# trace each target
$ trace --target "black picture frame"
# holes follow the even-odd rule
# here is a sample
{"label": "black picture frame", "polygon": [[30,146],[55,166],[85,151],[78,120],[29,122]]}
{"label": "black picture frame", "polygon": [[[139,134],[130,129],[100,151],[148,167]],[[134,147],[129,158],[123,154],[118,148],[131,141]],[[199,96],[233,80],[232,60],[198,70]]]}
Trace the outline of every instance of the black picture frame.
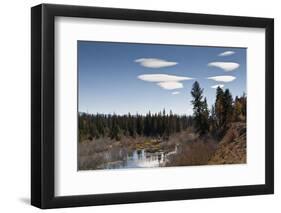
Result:
{"label": "black picture frame", "polygon": [[[42,209],[51,208],[70,207],[113,204],[132,203],[162,201],[204,198],[215,198],[220,197],[270,194],[274,193],[274,20],[269,18],[263,18],[231,16],[155,11],[103,8],[99,7],[73,6],[46,4],[42,4],[31,8],[31,113],[31,204]],[[264,28],[266,33],[265,64],[266,105],[265,152],[265,184],[258,185],[232,186],[205,188],[153,191],[121,193],[69,196],[56,197],[54,194],[55,185],[54,154],[55,110],[54,59],[54,21],[57,16],[109,19],[154,22],[191,24]]]}

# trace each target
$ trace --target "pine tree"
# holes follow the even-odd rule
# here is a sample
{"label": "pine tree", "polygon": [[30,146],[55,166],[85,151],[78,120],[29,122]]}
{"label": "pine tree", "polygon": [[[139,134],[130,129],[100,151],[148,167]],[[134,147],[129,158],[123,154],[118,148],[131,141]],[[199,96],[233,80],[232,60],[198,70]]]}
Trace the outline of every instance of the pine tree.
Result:
{"label": "pine tree", "polygon": [[143,129],[144,131],[143,122],[142,116],[138,115],[137,114],[137,118],[135,119],[137,119],[136,124],[137,134],[139,135],[143,135]]}
{"label": "pine tree", "polygon": [[218,127],[217,124],[217,120],[216,116],[215,109],[214,105],[212,105],[210,119],[210,131],[213,136],[216,136],[216,131]]}
{"label": "pine tree", "polygon": [[229,90],[230,89],[226,89],[224,93],[224,107],[225,119],[224,117],[225,121],[225,125],[229,124],[232,120],[233,116],[233,108],[232,103],[233,105],[233,99],[231,94]]}
{"label": "pine tree", "polygon": [[204,132],[202,133],[204,133],[208,132],[209,128],[209,111],[206,98],[205,96],[202,107],[203,114],[202,125],[203,126],[202,129]]}
{"label": "pine tree", "polygon": [[114,114],[112,117],[112,124],[110,132],[110,138],[113,139],[117,140],[118,142],[121,138],[120,133],[120,128],[118,124],[118,119],[116,115]]}
{"label": "pine tree", "polygon": [[216,123],[217,129],[216,134],[219,138],[223,136],[225,133],[228,127],[228,124],[232,122],[233,120],[233,99],[229,89],[227,89],[224,91],[219,87],[218,86],[216,96],[215,109]]}
{"label": "pine tree", "polygon": [[217,126],[220,127],[224,125],[224,94],[223,90],[219,87],[217,87],[216,93],[215,110],[216,117],[217,121]]}
{"label": "pine tree", "polygon": [[209,114],[208,110],[207,103],[206,99],[202,100],[203,98],[203,89],[201,89],[199,84],[196,80],[192,87],[191,94],[193,98],[194,99],[190,102],[193,104],[193,109],[194,123],[195,131],[199,133],[201,135],[203,135],[208,132],[209,127],[208,122],[208,118]]}
{"label": "pine tree", "polygon": [[242,115],[246,118],[247,104],[247,98],[245,93],[244,92],[242,98],[241,96],[242,110]]}

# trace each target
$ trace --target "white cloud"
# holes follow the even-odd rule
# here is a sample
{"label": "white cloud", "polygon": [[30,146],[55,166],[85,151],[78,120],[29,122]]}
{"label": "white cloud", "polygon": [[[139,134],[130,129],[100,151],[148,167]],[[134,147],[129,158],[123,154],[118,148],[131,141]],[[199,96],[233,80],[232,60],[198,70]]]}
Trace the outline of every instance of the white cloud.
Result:
{"label": "white cloud", "polygon": [[237,78],[233,76],[212,76],[214,77],[210,77],[206,78],[209,79],[220,82],[230,82],[235,80]]}
{"label": "white cloud", "polygon": [[232,71],[236,69],[241,65],[235,62],[212,62],[207,65],[210,67],[217,67],[222,69],[227,72],[230,71]]}
{"label": "white cloud", "polygon": [[226,51],[221,53],[217,56],[229,56],[235,54],[235,52],[233,51]]}
{"label": "white cloud", "polygon": [[171,95],[177,95],[181,93],[179,91],[175,91],[171,93],[173,94]]}
{"label": "white cloud", "polygon": [[151,82],[171,82],[169,81],[176,82],[186,80],[192,80],[193,78],[182,76],[171,75],[165,74],[142,74],[144,75],[140,75],[137,77],[141,80]]}
{"label": "white cloud", "polygon": [[181,82],[177,82],[170,81],[166,82],[161,82],[157,83],[157,85],[166,90],[171,90],[183,88],[183,84]]}
{"label": "white cloud", "polygon": [[140,75],[137,77],[141,80],[149,82],[155,82],[157,85],[166,90],[171,90],[183,88],[183,83],[179,82],[181,81],[188,80],[194,79],[193,78],[182,76],[171,75],[165,74],[142,74],[144,75]]}
{"label": "white cloud", "polygon": [[138,58],[140,59],[136,59],[135,62],[140,64],[142,66],[149,68],[158,68],[169,67],[174,66],[178,64],[177,62],[167,61],[162,59],[154,58]]}
{"label": "white cloud", "polygon": [[222,84],[217,84],[219,85],[214,85],[210,87],[214,89],[215,89],[219,87],[222,88],[225,86]]}

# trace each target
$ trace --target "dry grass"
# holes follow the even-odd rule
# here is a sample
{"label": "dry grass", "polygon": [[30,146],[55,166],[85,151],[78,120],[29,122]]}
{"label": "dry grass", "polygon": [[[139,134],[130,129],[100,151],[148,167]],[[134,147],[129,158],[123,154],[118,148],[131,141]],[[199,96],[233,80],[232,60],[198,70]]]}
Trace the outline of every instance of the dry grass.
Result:
{"label": "dry grass", "polygon": [[167,166],[183,166],[200,165],[204,165],[208,164],[208,161],[215,151],[217,146],[217,143],[210,139],[200,139],[198,138],[190,142],[185,143],[180,146],[177,154],[175,155],[169,156],[169,160],[166,165]]}
{"label": "dry grass", "polygon": [[135,149],[139,148],[140,144],[144,144],[145,148],[153,146],[147,142],[149,138],[141,137],[134,138],[130,137],[122,137],[120,141],[113,140],[109,138],[102,138],[82,141],[82,142],[78,143],[78,170],[104,169],[107,163],[121,161],[127,158],[128,153]]}
{"label": "dry grass", "polygon": [[[127,144],[125,140],[124,144],[114,140],[112,140],[108,138],[104,138],[100,139],[96,139],[84,141],[83,142],[78,144],[78,169],[81,170],[87,170],[103,168],[106,162],[119,161],[124,159],[127,155],[128,148],[126,147],[122,147]],[[122,144],[123,146],[120,145]]]}
{"label": "dry grass", "polygon": [[241,164],[246,163],[246,123],[240,122],[236,122],[238,123],[232,123],[232,124],[227,132],[224,137],[219,144],[217,149],[213,156],[209,159],[209,164]]}
{"label": "dry grass", "polygon": [[[233,123],[222,140],[219,142],[215,140],[210,136],[200,137],[191,129],[172,135],[167,140],[143,137],[138,137],[134,138],[130,137],[123,137],[120,141],[112,140],[109,138],[105,138],[86,140],[78,144],[78,169],[82,170],[103,169],[107,167],[107,164],[124,161],[128,155],[133,150],[145,149],[148,152],[154,152],[161,151],[167,154],[167,161],[164,166],[180,166],[203,165],[213,164],[246,163],[246,127],[245,123]],[[177,152],[174,152],[176,146],[178,147]]]}

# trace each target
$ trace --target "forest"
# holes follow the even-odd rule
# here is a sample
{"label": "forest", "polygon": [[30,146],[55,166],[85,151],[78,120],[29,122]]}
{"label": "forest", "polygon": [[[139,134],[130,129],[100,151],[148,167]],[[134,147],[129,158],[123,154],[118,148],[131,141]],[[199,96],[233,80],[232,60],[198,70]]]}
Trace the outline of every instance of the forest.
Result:
{"label": "forest", "polygon": [[[157,113],[148,112],[145,115],[128,113],[127,115],[107,114],[90,114],[83,112],[79,112],[78,118],[79,134],[79,169],[101,169],[116,168],[143,167],[148,160],[155,163],[151,167],[188,165],[198,165],[207,164],[220,146],[219,142],[227,135],[229,130],[233,124],[239,127],[244,126],[246,122],[246,97],[245,93],[238,97],[233,98],[230,90],[217,87],[215,103],[209,107],[204,93],[204,89],[200,87],[199,83],[195,81],[190,92],[192,97],[193,115],[180,115],[174,114],[171,109],[167,112],[165,108]],[[143,164],[136,164],[136,159],[142,163]],[[136,154],[137,158],[133,156]]]}
{"label": "forest", "polygon": [[138,115],[140,114],[132,115],[130,113],[127,115],[115,115],[117,114],[109,115],[99,114],[93,115],[84,113],[80,113],[79,118],[79,131],[80,141],[84,139],[88,139],[104,137],[108,137],[112,139],[120,140],[122,136],[129,136],[134,137],[138,136],[155,137],[168,137],[172,134],[183,130],[192,125],[192,116],[181,116],[173,114],[171,110],[167,115],[164,108],[164,110],[158,113],[152,114],[149,112],[145,115]]}

